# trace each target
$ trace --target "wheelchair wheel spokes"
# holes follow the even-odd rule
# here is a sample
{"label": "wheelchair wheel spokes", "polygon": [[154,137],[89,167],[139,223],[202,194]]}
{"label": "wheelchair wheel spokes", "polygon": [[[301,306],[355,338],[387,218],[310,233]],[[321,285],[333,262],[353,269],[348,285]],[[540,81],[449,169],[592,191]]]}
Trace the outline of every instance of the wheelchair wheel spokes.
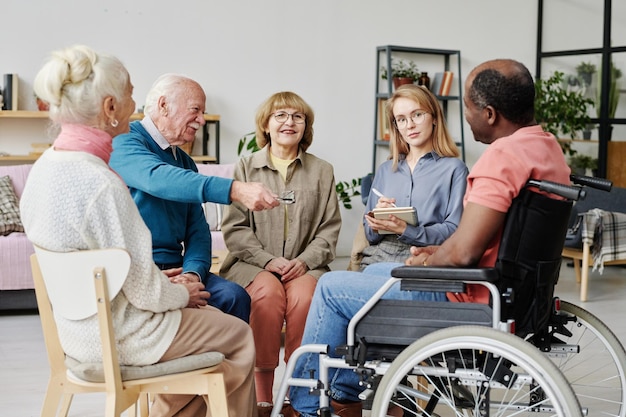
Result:
{"label": "wheelchair wheel spokes", "polygon": [[390,404],[411,405],[404,408],[404,416],[435,416],[439,417],[484,416],[546,416],[573,417],[582,415],[574,393],[554,364],[532,345],[515,336],[485,327],[462,326],[440,330],[422,338],[410,346],[395,359],[383,377],[376,392],[372,409],[372,417],[384,417]]}
{"label": "wheelchair wheel spokes", "polygon": [[571,321],[565,324],[565,328],[570,332],[571,336],[560,334],[555,335],[563,344],[552,344],[553,351],[548,354],[567,379],[575,392],[582,407],[587,410],[589,416],[611,416],[626,417],[626,352],[617,338],[606,325],[589,312],[571,303],[561,301],[561,311],[576,316],[576,321]]}

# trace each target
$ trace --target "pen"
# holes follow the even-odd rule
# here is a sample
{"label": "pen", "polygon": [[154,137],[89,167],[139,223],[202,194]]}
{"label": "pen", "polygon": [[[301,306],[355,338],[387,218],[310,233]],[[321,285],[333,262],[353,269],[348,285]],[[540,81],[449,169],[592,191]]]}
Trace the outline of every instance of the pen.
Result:
{"label": "pen", "polygon": [[[371,191],[376,195],[379,197],[384,197],[384,195],[379,191],[375,188],[372,188]],[[395,207],[397,206],[393,203],[391,203],[393,207]]]}

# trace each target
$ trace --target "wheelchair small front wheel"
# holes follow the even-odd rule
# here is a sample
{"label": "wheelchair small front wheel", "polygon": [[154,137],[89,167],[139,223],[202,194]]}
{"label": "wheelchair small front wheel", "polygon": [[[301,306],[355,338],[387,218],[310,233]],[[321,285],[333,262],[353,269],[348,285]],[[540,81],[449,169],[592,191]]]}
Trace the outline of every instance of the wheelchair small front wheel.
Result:
{"label": "wheelchair small front wheel", "polygon": [[383,417],[391,405],[402,407],[405,416],[429,416],[433,417],[454,416],[533,416],[542,415],[560,417],[582,417],[582,411],[574,392],[559,369],[533,345],[516,336],[487,327],[473,326],[459,326],[439,330],[421,338],[405,349],[392,363],[385,373],[375,394],[371,416]]}

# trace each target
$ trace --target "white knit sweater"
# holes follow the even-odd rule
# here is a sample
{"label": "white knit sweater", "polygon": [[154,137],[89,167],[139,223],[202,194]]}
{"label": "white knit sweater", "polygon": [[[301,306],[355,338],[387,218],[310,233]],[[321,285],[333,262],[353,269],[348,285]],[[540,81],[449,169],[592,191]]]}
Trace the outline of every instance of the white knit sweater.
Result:
{"label": "white knit sweater", "polygon": [[[171,284],[166,276],[160,272],[152,260],[151,236],[140,215],[124,183],[100,158],[84,152],[57,151],[50,149],[44,153],[34,165],[29,175],[20,203],[21,214],[27,235],[34,244],[53,251],[69,251],[104,248],[125,248],[131,255],[130,271],[121,291],[112,301],[113,320],[121,363],[131,365],[151,364],[157,362],[170,345],[177,332],[181,318],[180,309],[188,304],[188,291],[181,285]],[[63,348],[67,354],[82,362],[100,362],[102,357],[96,315],[76,322],[55,316]]]}

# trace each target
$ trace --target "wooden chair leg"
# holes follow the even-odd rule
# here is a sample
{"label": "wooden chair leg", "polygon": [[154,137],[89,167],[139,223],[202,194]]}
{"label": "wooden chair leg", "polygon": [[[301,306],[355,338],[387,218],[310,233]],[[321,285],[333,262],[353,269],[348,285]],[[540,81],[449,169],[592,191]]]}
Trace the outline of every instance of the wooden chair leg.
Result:
{"label": "wooden chair leg", "polygon": [[[63,394],[62,382],[51,379],[48,384],[42,407],[41,417],[56,417],[60,404],[62,412],[64,409],[63,405],[67,403],[67,407],[65,409],[65,414],[59,414],[60,416],[65,417],[67,416],[67,411],[69,408],[69,404],[71,401],[71,394]],[[69,401],[67,401],[67,396],[69,396]]]}
{"label": "wooden chair leg", "polygon": [[579,259],[572,259],[574,266],[576,282],[578,284],[582,283],[581,282],[581,260]]}
{"label": "wooden chair leg", "polygon": [[224,380],[222,373],[213,373],[206,375],[209,379],[209,384],[211,388],[208,396],[209,408],[212,416],[227,416],[228,414],[227,398]]}
{"label": "wooden chair leg", "polygon": [[138,402],[139,405],[140,417],[148,417],[149,413],[150,395],[151,394],[146,393],[141,395],[140,396]]}
{"label": "wooden chair leg", "polygon": [[588,289],[589,272],[590,264],[590,248],[589,244],[584,244],[583,248],[581,283],[581,287],[580,300],[583,301],[587,301]]}
{"label": "wooden chair leg", "polygon": [[73,398],[73,394],[65,393],[62,398],[60,410],[58,415],[61,417],[67,417],[69,413],[69,409],[71,405]]}

